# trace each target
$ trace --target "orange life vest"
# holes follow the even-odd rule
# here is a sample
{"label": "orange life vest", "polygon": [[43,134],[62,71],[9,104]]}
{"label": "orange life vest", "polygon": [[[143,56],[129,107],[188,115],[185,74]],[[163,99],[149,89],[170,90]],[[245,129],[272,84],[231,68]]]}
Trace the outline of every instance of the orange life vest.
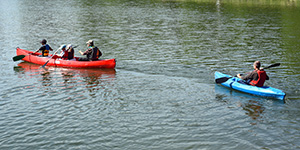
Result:
{"label": "orange life vest", "polygon": [[96,47],[92,46],[94,47],[90,47],[92,48],[92,60],[98,60],[101,55],[102,57],[102,54],[100,50]]}
{"label": "orange life vest", "polygon": [[258,78],[259,79],[250,81],[250,85],[257,86],[258,87],[262,87],[263,86],[265,81],[267,77],[267,75],[265,71],[261,70],[257,70],[256,72],[258,73]]}
{"label": "orange life vest", "polygon": [[42,50],[42,55],[43,57],[47,57],[49,55],[50,47],[48,44],[45,44],[45,48],[46,49]]}

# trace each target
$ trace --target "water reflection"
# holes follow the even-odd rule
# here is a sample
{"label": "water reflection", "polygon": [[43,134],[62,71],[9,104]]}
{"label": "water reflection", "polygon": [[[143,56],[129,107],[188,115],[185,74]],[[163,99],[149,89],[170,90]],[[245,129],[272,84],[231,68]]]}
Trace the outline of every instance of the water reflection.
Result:
{"label": "water reflection", "polygon": [[63,88],[64,89],[71,89],[79,86],[83,86],[87,88],[89,92],[95,92],[95,90],[100,89],[105,87],[102,87],[108,84],[106,83],[113,81],[115,78],[116,73],[115,69],[83,69],[63,68],[47,67],[47,70],[42,69],[40,65],[30,63],[26,62],[20,62],[17,67],[14,67],[14,71],[22,76],[19,78],[23,78],[27,73],[32,77],[36,77],[34,76],[41,75],[42,77],[41,82],[43,87],[44,86],[52,86],[54,81],[55,82],[55,86],[59,86]]}
{"label": "water reflection", "polygon": [[264,112],[265,108],[264,106],[257,101],[251,100],[250,100],[245,103],[241,103],[240,101],[239,106],[243,108],[242,109],[246,111],[246,113],[245,114],[252,118],[254,122],[250,123],[252,125],[256,125],[257,123],[258,122],[263,121],[262,118],[261,114]]}
{"label": "water reflection", "polygon": [[258,121],[259,122],[263,121],[262,116],[261,116],[263,113],[265,109],[265,108],[262,103],[260,103],[259,99],[259,96],[257,100],[253,100],[254,96],[246,94],[231,90],[227,88],[223,87],[219,85],[215,85],[216,99],[216,100],[227,104],[228,105],[230,105],[230,102],[234,102],[234,99],[239,100],[237,103],[237,106],[242,108],[245,112],[246,115],[250,117],[250,118],[254,121],[249,123],[252,125],[256,125]]}
{"label": "water reflection", "polygon": [[71,72],[66,72],[68,71],[60,73],[62,74],[62,78],[63,78],[65,84],[67,84],[67,83],[72,81],[70,80],[74,77],[74,73],[70,71]]}
{"label": "water reflection", "polygon": [[42,85],[46,87],[49,86],[53,85],[52,84],[52,77],[50,76],[50,72],[46,71],[44,71],[40,74],[42,77]]}

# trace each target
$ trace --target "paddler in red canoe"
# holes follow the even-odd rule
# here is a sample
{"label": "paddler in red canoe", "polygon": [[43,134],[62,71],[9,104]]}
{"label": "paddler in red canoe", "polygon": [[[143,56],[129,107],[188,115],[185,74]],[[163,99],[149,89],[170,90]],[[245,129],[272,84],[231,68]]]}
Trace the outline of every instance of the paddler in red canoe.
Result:
{"label": "paddler in red canoe", "polygon": [[269,78],[265,71],[263,70],[265,69],[260,69],[261,64],[260,61],[255,61],[253,65],[254,71],[253,71],[249,74],[243,77],[242,78],[241,74],[237,74],[237,77],[241,78],[241,79],[246,81],[247,83],[248,84],[259,87],[262,87],[264,84],[265,80],[269,80]]}
{"label": "paddler in red canoe", "polygon": [[90,41],[86,42],[88,49],[84,52],[80,51],[78,52],[82,55],[86,55],[88,57],[82,57],[77,60],[81,61],[94,61],[99,60],[99,57],[103,55],[102,54],[100,50],[95,46],[94,45],[94,41],[92,40],[88,40]]}
{"label": "paddler in red canoe", "polygon": [[40,42],[42,45],[39,49],[34,52],[35,53],[39,51],[42,51],[42,57],[48,57],[49,53],[49,51],[53,51],[53,49],[47,44],[47,40],[44,39]]}
{"label": "paddler in red canoe", "polygon": [[74,49],[72,45],[70,44],[69,43],[66,47],[66,45],[62,45],[60,46],[61,52],[60,56],[63,58],[61,59],[68,60],[74,59]]}

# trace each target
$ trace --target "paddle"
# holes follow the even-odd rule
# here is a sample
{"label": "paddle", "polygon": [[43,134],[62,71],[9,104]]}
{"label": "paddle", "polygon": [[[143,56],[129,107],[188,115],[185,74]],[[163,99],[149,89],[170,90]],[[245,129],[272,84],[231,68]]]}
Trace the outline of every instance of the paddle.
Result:
{"label": "paddle", "polygon": [[22,59],[27,56],[35,53],[39,51],[38,49],[37,51],[36,51],[32,53],[30,53],[26,55],[18,55],[13,57],[13,61],[17,61]]}
{"label": "paddle", "polygon": [[53,54],[46,62],[42,67],[43,68],[46,70],[45,68],[44,68],[47,64],[53,57],[53,55],[54,57],[59,49],[60,51],[60,48],[58,48]]}
{"label": "paddle", "polygon": [[[215,79],[215,82],[218,84],[224,83],[225,82],[229,79],[233,77],[220,77],[222,78]],[[274,67],[280,66],[280,63],[277,63],[273,64],[262,69],[268,69]]]}
{"label": "paddle", "polygon": [[[46,70],[45,68],[44,68],[47,64],[53,57],[54,56],[56,55],[54,54],[58,53],[56,52],[62,48],[58,48],[53,54],[46,62],[42,67],[43,68]],[[78,47],[76,46],[72,47],[74,48]]]}
{"label": "paddle", "polygon": [[266,69],[274,67],[280,66],[280,63],[277,63],[273,64],[262,69]]}
{"label": "paddle", "polygon": [[18,55],[13,57],[13,61],[17,61],[22,59],[27,56],[31,54],[26,54],[28,55]]}

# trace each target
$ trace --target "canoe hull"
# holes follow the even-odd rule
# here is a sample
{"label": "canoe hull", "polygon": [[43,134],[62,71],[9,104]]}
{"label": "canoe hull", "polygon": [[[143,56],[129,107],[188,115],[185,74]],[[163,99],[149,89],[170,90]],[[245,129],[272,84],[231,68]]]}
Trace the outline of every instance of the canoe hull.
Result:
{"label": "canoe hull", "polygon": [[271,87],[267,86],[259,87],[249,85],[241,83],[242,80],[236,77],[233,77],[229,75],[218,72],[215,72],[215,79],[221,78],[224,77],[232,77],[225,82],[220,84],[226,87],[233,88],[231,89],[237,90],[242,92],[259,96],[275,98],[283,101],[286,95],[284,92],[278,89]]}
{"label": "canoe hull", "polygon": [[[53,57],[47,64],[47,66],[63,67],[76,68],[115,68],[116,63],[115,59],[110,59],[94,61],[83,61],[67,60],[63,60],[59,58],[61,57]],[[40,57],[38,56],[42,54],[41,53],[37,53],[33,54],[33,52],[26,50],[18,48],[17,49],[16,51],[17,55],[27,55],[22,60],[36,64],[43,65],[49,60],[49,57]]]}

